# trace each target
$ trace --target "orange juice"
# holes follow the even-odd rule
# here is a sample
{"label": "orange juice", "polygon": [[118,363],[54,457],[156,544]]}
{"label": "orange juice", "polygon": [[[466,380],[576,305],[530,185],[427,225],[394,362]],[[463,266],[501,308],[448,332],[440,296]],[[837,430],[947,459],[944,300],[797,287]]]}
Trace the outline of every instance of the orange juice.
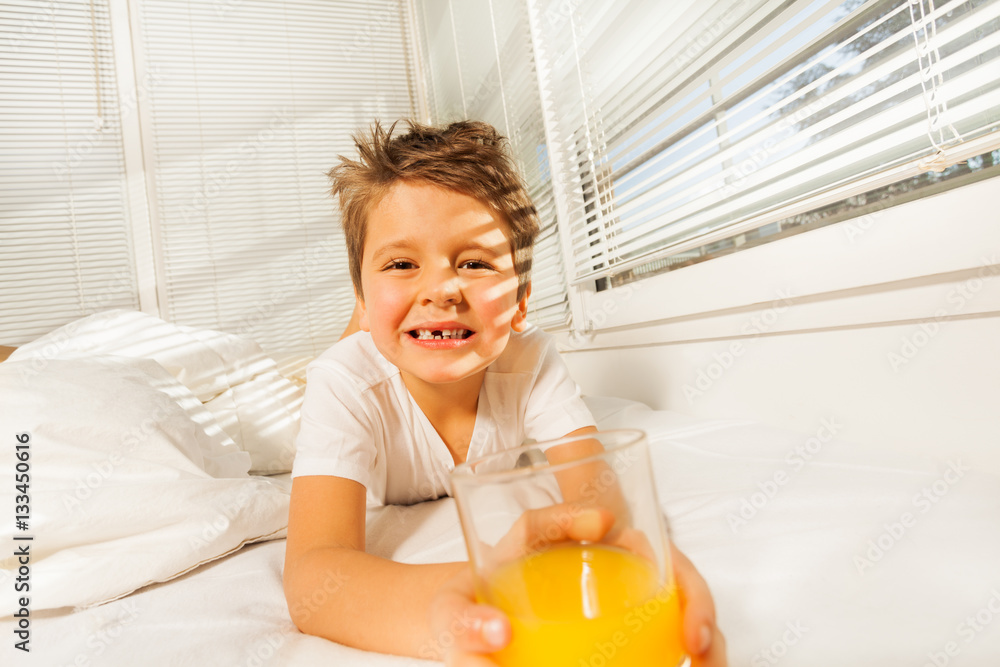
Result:
{"label": "orange juice", "polygon": [[647,560],[622,549],[601,544],[566,544],[533,554],[499,567],[486,582],[477,596],[479,601],[501,608],[510,617],[513,633],[511,644],[491,657],[500,665],[508,667],[676,667],[683,658],[680,609],[676,590],[661,584],[655,566]]}

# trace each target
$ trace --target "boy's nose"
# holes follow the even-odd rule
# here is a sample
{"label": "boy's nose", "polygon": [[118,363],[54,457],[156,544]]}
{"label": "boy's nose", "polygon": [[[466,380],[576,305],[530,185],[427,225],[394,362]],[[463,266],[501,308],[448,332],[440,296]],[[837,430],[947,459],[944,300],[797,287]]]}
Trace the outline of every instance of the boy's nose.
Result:
{"label": "boy's nose", "polygon": [[438,305],[453,305],[461,302],[462,298],[460,279],[453,271],[436,271],[429,275],[422,289],[421,301],[423,305],[433,304]]}

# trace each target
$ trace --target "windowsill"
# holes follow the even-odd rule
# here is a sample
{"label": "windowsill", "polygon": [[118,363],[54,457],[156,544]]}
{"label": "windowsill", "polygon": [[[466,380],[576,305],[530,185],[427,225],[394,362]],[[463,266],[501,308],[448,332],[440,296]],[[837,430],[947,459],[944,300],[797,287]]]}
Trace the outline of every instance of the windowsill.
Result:
{"label": "windowsill", "polygon": [[[1000,314],[1000,281],[987,280],[1000,273],[1000,230],[995,209],[1000,180],[992,178],[680,269],[599,292],[590,287],[579,290],[592,335],[561,335],[563,343],[575,349],[740,337],[755,314],[780,311],[780,316],[765,333],[866,326],[941,318],[962,318]],[[968,282],[982,284],[969,299],[961,290]]]}

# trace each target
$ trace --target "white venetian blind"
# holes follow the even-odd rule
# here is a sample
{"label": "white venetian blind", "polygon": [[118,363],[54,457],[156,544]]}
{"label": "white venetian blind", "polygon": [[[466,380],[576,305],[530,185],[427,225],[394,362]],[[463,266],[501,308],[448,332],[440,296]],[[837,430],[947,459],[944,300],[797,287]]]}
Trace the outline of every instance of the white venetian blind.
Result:
{"label": "white venetian blind", "polygon": [[544,18],[539,37],[556,55],[550,84],[560,119],[574,129],[563,148],[571,158],[562,167],[576,174],[587,205],[571,217],[574,282],[588,281],[668,256],[992,150],[1000,146],[1000,6],[999,0],[751,0],[716,2],[676,2],[580,0],[567,12],[558,0],[528,0]]}
{"label": "white venetian blind", "polygon": [[344,1],[332,0],[288,0],[281,2],[186,2],[143,0],[138,1],[144,68],[155,68],[157,83],[150,92],[148,141],[154,173],[153,222],[159,244],[162,317],[173,322],[235,332],[258,341],[274,358],[311,358],[337,339],[351,313],[353,296],[335,201],[330,197],[326,172],[335,165],[338,154],[356,157],[351,135],[367,129],[376,118],[388,123],[415,114],[409,47],[400,3],[395,0]]}
{"label": "white venetian blind", "polygon": [[0,264],[0,344],[19,345],[83,315],[114,307],[139,307],[133,267],[124,174],[120,113],[107,4],[104,0],[45,3],[26,1],[0,5]]}
{"label": "white venetian blind", "polygon": [[529,321],[549,329],[566,327],[570,320],[565,267],[563,260],[546,138],[526,5],[522,2],[479,0],[422,0],[418,6],[423,35],[425,71],[434,123],[445,123],[463,119],[474,119],[489,122],[508,138],[532,199],[538,211],[542,229],[535,246],[532,274],[532,294],[529,300]]}

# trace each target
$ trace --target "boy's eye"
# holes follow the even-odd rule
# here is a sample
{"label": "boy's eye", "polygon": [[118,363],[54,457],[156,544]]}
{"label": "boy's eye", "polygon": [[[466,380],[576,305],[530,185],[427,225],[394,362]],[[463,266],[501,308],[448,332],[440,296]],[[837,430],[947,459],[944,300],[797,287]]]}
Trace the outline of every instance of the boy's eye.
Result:
{"label": "boy's eye", "polygon": [[460,266],[460,268],[475,270],[492,270],[493,267],[484,261],[480,260],[470,260],[463,262]]}
{"label": "boy's eye", "polygon": [[415,268],[415,264],[407,260],[391,260],[382,270],[406,270]]}

